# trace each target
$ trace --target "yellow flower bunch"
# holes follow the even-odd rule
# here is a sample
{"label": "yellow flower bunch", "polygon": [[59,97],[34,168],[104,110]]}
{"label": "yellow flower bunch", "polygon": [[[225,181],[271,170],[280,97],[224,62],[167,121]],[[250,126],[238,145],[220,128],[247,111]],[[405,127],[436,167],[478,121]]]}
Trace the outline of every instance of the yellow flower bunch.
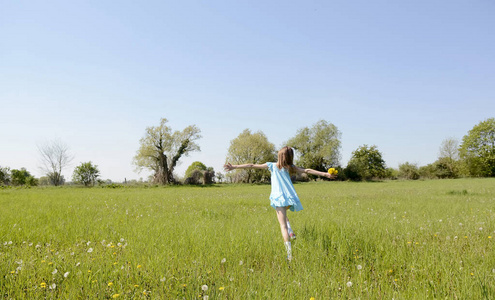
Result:
{"label": "yellow flower bunch", "polygon": [[337,175],[338,174],[338,170],[337,170],[334,168],[330,168],[328,171],[329,174],[333,175],[333,174]]}

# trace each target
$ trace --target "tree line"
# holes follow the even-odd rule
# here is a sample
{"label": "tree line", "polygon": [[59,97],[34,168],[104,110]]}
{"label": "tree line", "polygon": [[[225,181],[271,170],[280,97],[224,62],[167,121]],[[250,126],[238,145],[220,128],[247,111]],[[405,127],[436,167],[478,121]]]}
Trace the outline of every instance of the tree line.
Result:
{"label": "tree line", "polygon": [[[454,138],[448,138],[441,142],[438,159],[434,162],[423,167],[407,162],[400,164],[398,169],[387,167],[382,154],[376,145],[362,145],[352,152],[352,156],[346,166],[341,166],[341,133],[335,125],[322,119],[309,127],[304,127],[298,130],[293,137],[284,142],[281,146],[289,146],[295,149],[296,154],[295,165],[326,172],[331,166],[339,171],[339,180],[411,179],[430,178],[495,177],[495,118],[489,118],[477,124],[459,141]],[[174,184],[210,184],[216,181],[226,181],[236,183],[248,183],[269,182],[270,175],[267,170],[241,169],[228,174],[216,173],[212,167],[208,167],[201,162],[194,162],[188,167],[184,180],[179,180],[173,171],[182,157],[188,156],[192,152],[201,151],[197,142],[201,137],[200,130],[195,124],[174,132],[167,124],[169,120],[162,118],[159,125],[146,128],[144,137],[140,139],[138,149],[132,161],[138,172],[144,169],[151,171],[150,183],[163,185]],[[73,160],[67,145],[56,141],[39,146],[40,164],[45,176],[38,179],[33,177],[24,167],[18,170],[0,166],[0,185],[36,185],[40,183],[49,184],[57,186],[66,183],[61,171]],[[246,129],[230,142],[226,161],[236,164],[249,163],[258,164],[277,160],[277,150],[262,131],[252,132]],[[73,172],[72,181],[87,186],[92,186],[101,182],[99,168],[90,161],[81,163]],[[316,178],[304,174],[294,180],[308,181]]]}

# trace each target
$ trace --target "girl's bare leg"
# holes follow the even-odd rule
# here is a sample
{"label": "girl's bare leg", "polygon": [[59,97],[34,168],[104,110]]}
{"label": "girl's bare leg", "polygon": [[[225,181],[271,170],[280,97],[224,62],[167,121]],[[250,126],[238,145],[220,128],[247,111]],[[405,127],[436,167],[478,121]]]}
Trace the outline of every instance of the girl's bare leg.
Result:
{"label": "girl's bare leg", "polygon": [[287,224],[287,208],[285,207],[278,207],[276,208],[277,218],[278,220],[280,225],[281,231],[284,241],[285,242],[289,242],[289,236]]}

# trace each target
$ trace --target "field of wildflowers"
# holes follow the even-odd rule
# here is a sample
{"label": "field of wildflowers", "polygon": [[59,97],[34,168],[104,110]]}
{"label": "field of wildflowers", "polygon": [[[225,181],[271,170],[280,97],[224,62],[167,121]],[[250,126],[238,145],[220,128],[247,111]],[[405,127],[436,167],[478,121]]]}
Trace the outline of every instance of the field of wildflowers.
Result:
{"label": "field of wildflowers", "polygon": [[275,212],[269,205],[270,185],[221,185],[206,187],[96,188],[41,188],[0,190],[0,299],[79,298],[104,299],[327,299],[336,297],[358,299],[416,299],[435,298],[464,299],[495,298],[495,179],[460,179],[452,180],[375,182],[369,183],[329,182],[300,183],[295,186],[304,207],[302,212],[288,214],[298,239],[293,243],[294,260],[288,264]]}

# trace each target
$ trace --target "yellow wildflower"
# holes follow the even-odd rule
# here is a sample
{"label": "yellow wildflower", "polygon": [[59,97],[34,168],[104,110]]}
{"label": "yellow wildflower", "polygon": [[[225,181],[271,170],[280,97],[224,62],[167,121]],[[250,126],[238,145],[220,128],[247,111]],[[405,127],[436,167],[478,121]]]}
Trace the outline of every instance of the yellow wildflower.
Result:
{"label": "yellow wildflower", "polygon": [[219,290],[222,291],[224,290],[224,287],[219,287]]}
{"label": "yellow wildflower", "polygon": [[115,294],[111,297],[115,299],[116,298],[120,296],[119,294]]}
{"label": "yellow wildflower", "polygon": [[44,282],[43,281],[40,285],[41,288],[46,288],[46,283]]}
{"label": "yellow wildflower", "polygon": [[109,281],[108,286],[112,286],[113,284],[114,283],[110,282]]}

